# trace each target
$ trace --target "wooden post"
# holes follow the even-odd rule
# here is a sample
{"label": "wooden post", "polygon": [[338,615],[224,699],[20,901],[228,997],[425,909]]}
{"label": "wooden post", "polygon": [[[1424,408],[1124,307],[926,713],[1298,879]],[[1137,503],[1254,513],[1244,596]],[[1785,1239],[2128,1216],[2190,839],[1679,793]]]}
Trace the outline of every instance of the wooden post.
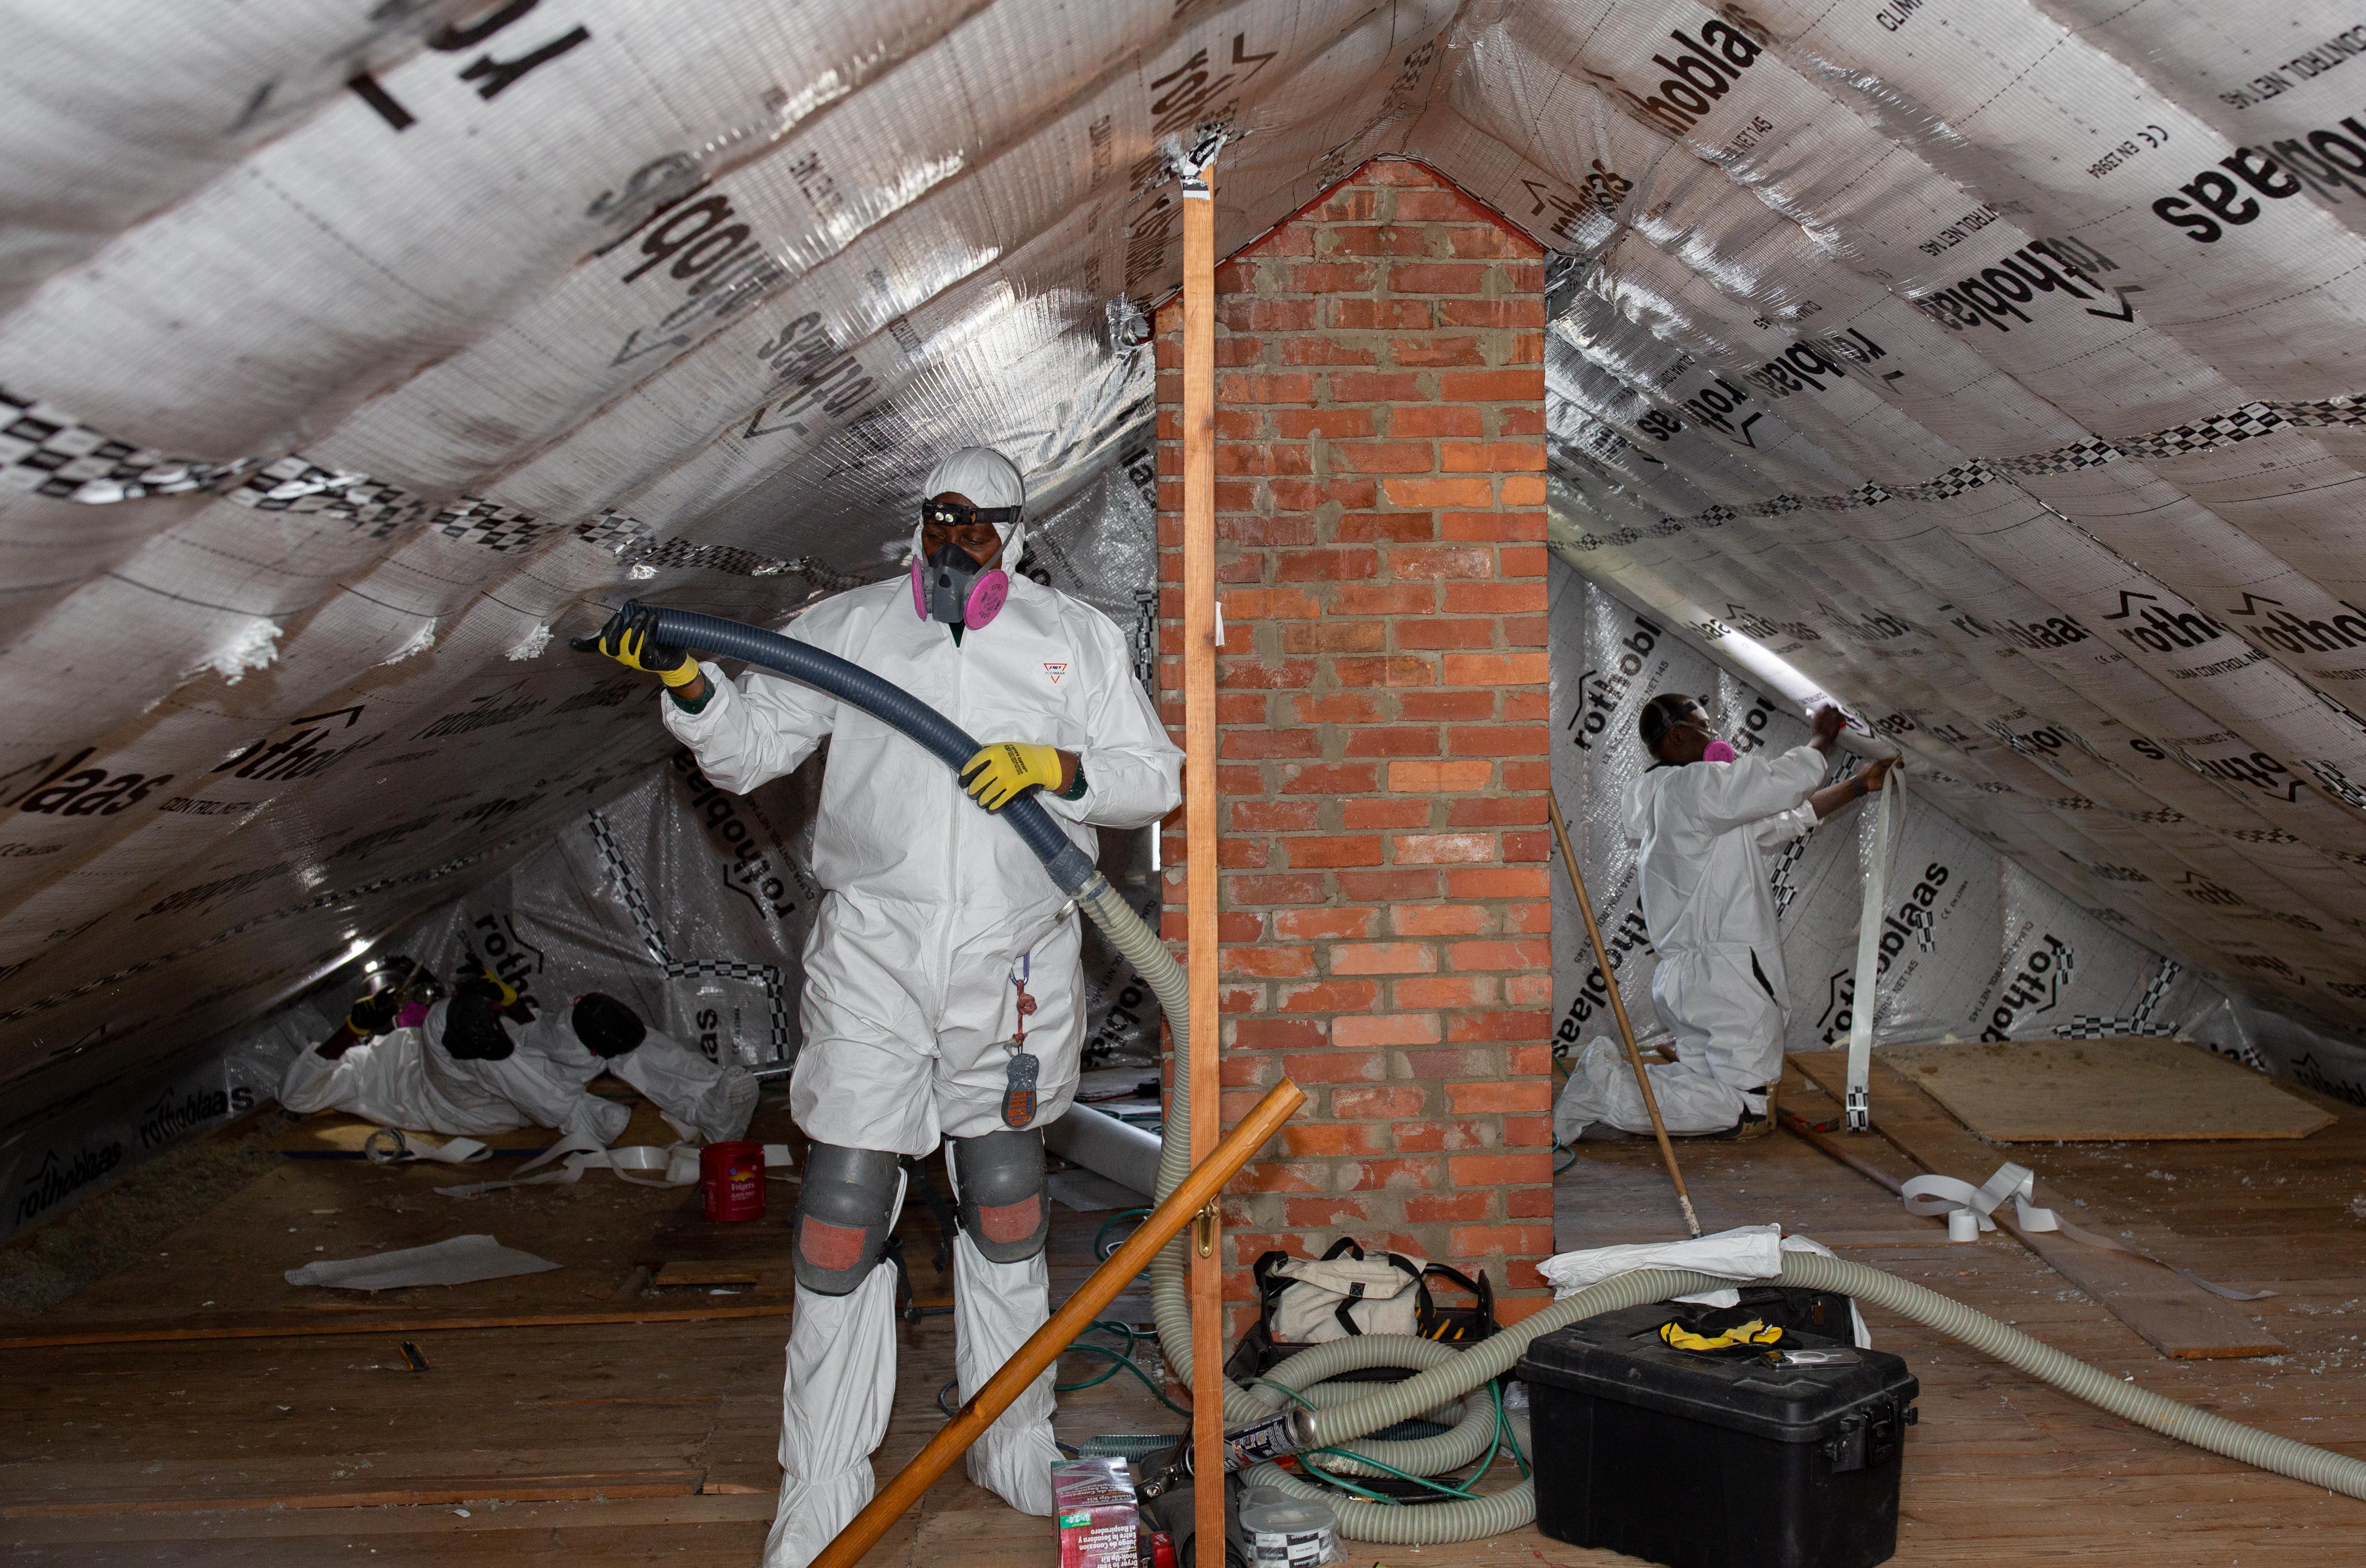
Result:
{"label": "wooden post", "polygon": [[[1189,1146],[1195,1169],[1212,1156],[1221,1137],[1216,677],[1218,619],[1215,581],[1213,375],[1214,244],[1211,167],[1203,165],[1182,177],[1183,537],[1187,881],[1190,1029],[1189,1060],[1175,1066],[1189,1075]],[[1217,1201],[1212,1192],[1192,1235],[1189,1285],[1192,1319],[1194,1464],[1199,1475],[1222,1475],[1224,1315],[1222,1238]],[[1197,1492],[1195,1528],[1201,1540],[1225,1540],[1224,1487],[1210,1484]]]}
{"label": "wooden post", "polygon": [[1691,1235],[1696,1237],[1703,1234],[1664,1124],[1609,957],[1578,865],[1568,829],[1555,794],[1548,793],[1549,812],[1563,862],[1583,919],[1637,1083]]}
{"label": "wooden post", "polygon": [[[815,1559],[811,1568],[851,1568],[1015,1400],[1204,1207],[1214,1202],[1222,1187],[1304,1102],[1305,1094],[1285,1077],[1241,1122],[1067,1301],[981,1388]],[[1222,1540],[1222,1485],[1200,1488],[1218,1498],[1218,1534],[1208,1539]],[[1221,1450],[1212,1468],[1199,1474],[1223,1475]]]}

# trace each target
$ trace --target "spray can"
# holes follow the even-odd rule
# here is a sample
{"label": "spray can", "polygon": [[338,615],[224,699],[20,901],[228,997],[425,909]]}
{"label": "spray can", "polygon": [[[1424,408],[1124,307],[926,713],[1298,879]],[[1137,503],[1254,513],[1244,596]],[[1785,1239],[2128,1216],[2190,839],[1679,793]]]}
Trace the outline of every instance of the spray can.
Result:
{"label": "spray can", "polygon": [[[1294,1407],[1279,1411],[1223,1434],[1226,1472],[1235,1472],[1294,1453],[1317,1442],[1314,1413],[1302,1408]],[[1192,1474],[1194,1464],[1193,1446],[1187,1438],[1181,1448],[1184,1474]]]}

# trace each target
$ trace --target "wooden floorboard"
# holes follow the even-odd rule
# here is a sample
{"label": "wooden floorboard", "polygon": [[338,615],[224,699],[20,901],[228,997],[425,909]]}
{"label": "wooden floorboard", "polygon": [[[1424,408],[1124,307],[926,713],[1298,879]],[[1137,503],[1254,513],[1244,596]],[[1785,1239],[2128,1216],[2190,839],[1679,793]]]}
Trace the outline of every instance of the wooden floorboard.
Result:
{"label": "wooden floorboard", "polygon": [[[635,1266],[683,1265],[638,1304],[664,1311],[765,1300],[786,1258],[779,1224],[700,1228],[679,1194],[587,1180],[460,1203],[432,1195],[449,1174],[297,1160],[169,1241],[155,1270],[108,1280],[6,1332],[78,1332],[237,1314],[313,1314],[354,1326],[341,1334],[0,1350],[0,1541],[12,1563],[616,1565],[654,1561],[753,1568],[772,1512],[783,1321],[756,1318],[397,1331],[400,1323],[607,1312],[604,1298]],[[1953,1295],[2143,1385],[2298,1439],[2366,1456],[2366,1118],[2331,1104],[2338,1124],[2300,1144],[2045,1145],[2044,1169],[2125,1223],[2174,1230],[2202,1273],[2280,1294],[2240,1309],[2286,1346],[2282,1357],[2227,1362],[2169,1360],[2077,1285],[2005,1235],[1956,1247],[1876,1186],[1793,1138],[1684,1145],[1684,1167],[1707,1226],[1781,1221],[1853,1258]],[[1921,1423],[1909,1433],[1899,1563],[2062,1565],[2066,1568],[2307,1568],[2366,1561],[2366,1507],[2134,1429],[1912,1324],[1875,1313],[1874,1334],[1921,1379]],[[312,1258],[430,1241],[482,1230],[564,1265],[551,1273],[409,1293],[373,1310],[284,1285],[278,1271]],[[1049,1568],[1050,1524],[1015,1515],[955,1471],[870,1557],[881,1568]],[[1562,1247],[1676,1238],[1682,1229],[1651,1144],[1587,1145],[1557,1188]],[[941,1421],[933,1398],[952,1371],[952,1322],[938,1314],[899,1331],[900,1392],[877,1465],[883,1476],[918,1450]],[[1351,1547],[1346,1567],[1606,1566],[1629,1560],[1545,1541],[1532,1530],[1450,1548]],[[1124,1376],[1061,1399],[1061,1436],[1176,1430],[1180,1423]],[[1098,1215],[1055,1211],[1054,1292],[1083,1279]],[[932,1224],[916,1209],[901,1226],[918,1294],[941,1300]],[[1147,1322],[1138,1290],[1111,1310],[1122,1321]],[[756,1136],[785,1135],[771,1098]],[[1072,1379],[1104,1363],[1078,1355],[1062,1369]],[[418,1373],[400,1353],[407,1337],[430,1364]]]}

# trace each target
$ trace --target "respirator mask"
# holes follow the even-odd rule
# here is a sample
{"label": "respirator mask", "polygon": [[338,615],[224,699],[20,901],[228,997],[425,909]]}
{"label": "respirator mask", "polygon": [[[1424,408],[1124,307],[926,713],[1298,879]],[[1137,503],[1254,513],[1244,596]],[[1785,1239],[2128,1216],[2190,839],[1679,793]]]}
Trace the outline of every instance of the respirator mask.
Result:
{"label": "respirator mask", "polygon": [[[1008,592],[1008,575],[997,565],[981,565],[966,548],[950,539],[924,559],[915,557],[910,570],[916,614],[921,618],[979,628],[991,622],[1005,602]],[[1001,528],[1019,523],[1023,507],[977,508],[931,499],[921,505],[921,525],[959,531],[977,523]]]}

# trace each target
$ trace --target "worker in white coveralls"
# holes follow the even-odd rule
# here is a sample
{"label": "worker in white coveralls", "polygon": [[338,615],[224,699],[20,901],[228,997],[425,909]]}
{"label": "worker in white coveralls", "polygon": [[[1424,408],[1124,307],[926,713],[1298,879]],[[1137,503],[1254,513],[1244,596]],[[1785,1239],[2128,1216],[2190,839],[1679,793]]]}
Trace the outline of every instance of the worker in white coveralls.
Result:
{"label": "worker in white coveralls", "polygon": [[479,1136],[535,1125],[594,1138],[604,1145],[622,1134],[631,1116],[628,1108],[594,1097],[537,1053],[519,1050],[511,1028],[533,1018],[532,1005],[489,972],[462,983],[419,1015],[398,987],[382,987],[359,999],[337,1032],[291,1062],[279,1087],[279,1102],[291,1112],[339,1110],[398,1129]]}
{"label": "worker in white coveralls", "polygon": [[[1838,709],[1823,705],[1813,716],[1809,742],[1775,756],[1761,751],[1740,757],[1712,728],[1703,700],[1665,693],[1650,700],[1639,717],[1639,735],[1655,763],[1629,784],[1623,804],[1627,836],[1639,846],[1640,906],[1658,959],[1651,987],[1653,1002],[1673,1035],[1675,1061],[1649,1067],[1654,1097],[1669,1133],[1757,1137],[1772,1130],[1783,1058],[1788,990],[1763,851],[1790,843],[1839,808],[1882,788],[1890,762],[1878,761],[1845,779],[1820,788],[1830,750],[1844,725]],[[1597,1036],[1583,1053],[1555,1107],[1555,1136],[1559,1142],[1652,1130],[1630,1065],[1620,1043]]]}
{"label": "worker in white coveralls", "polygon": [[551,1009],[521,1034],[521,1048],[542,1055],[569,1081],[586,1088],[604,1072],[625,1082],[651,1102],[682,1137],[713,1143],[735,1140],[744,1135],[759,1098],[759,1083],[737,1064],[716,1064],[669,1035],[650,1029],[627,1003],[603,993],[591,992],[576,998],[569,1010]]}
{"label": "worker in white coveralls", "polygon": [[[873,1494],[870,1455],[889,1421],[896,1359],[893,1270],[876,1267],[905,1194],[898,1156],[925,1156],[945,1138],[961,1224],[956,1242],[956,1369],[963,1397],[973,1393],[1048,1317],[1042,1127],[1067,1111],[1075,1093],[1083,1026],[1078,916],[1017,834],[983,818],[961,791],[992,812],[1031,789],[1079,847],[1094,849],[1094,827],[1143,828],[1178,804],[1181,758],[1133,674],[1124,637],[1099,611],[1019,575],[1026,490],[1019,469],[999,452],[971,446],[946,457],[926,479],[910,572],[824,600],[786,631],[887,680],[987,741],[958,776],[900,731],[809,686],[750,670],[735,686],[678,649],[650,646],[646,622],[621,611],[599,635],[599,649],[665,680],[664,721],[716,785],[742,794],[788,773],[830,738],[813,866],[828,893],[806,947],[802,1044],[792,1080],[793,1115],[810,1141],[794,1232],[795,1293],[779,1453],[785,1475],[765,1560],[770,1568],[803,1568]],[[969,1474],[1023,1512],[1051,1513],[1053,1374],[1047,1371],[970,1450]]]}

